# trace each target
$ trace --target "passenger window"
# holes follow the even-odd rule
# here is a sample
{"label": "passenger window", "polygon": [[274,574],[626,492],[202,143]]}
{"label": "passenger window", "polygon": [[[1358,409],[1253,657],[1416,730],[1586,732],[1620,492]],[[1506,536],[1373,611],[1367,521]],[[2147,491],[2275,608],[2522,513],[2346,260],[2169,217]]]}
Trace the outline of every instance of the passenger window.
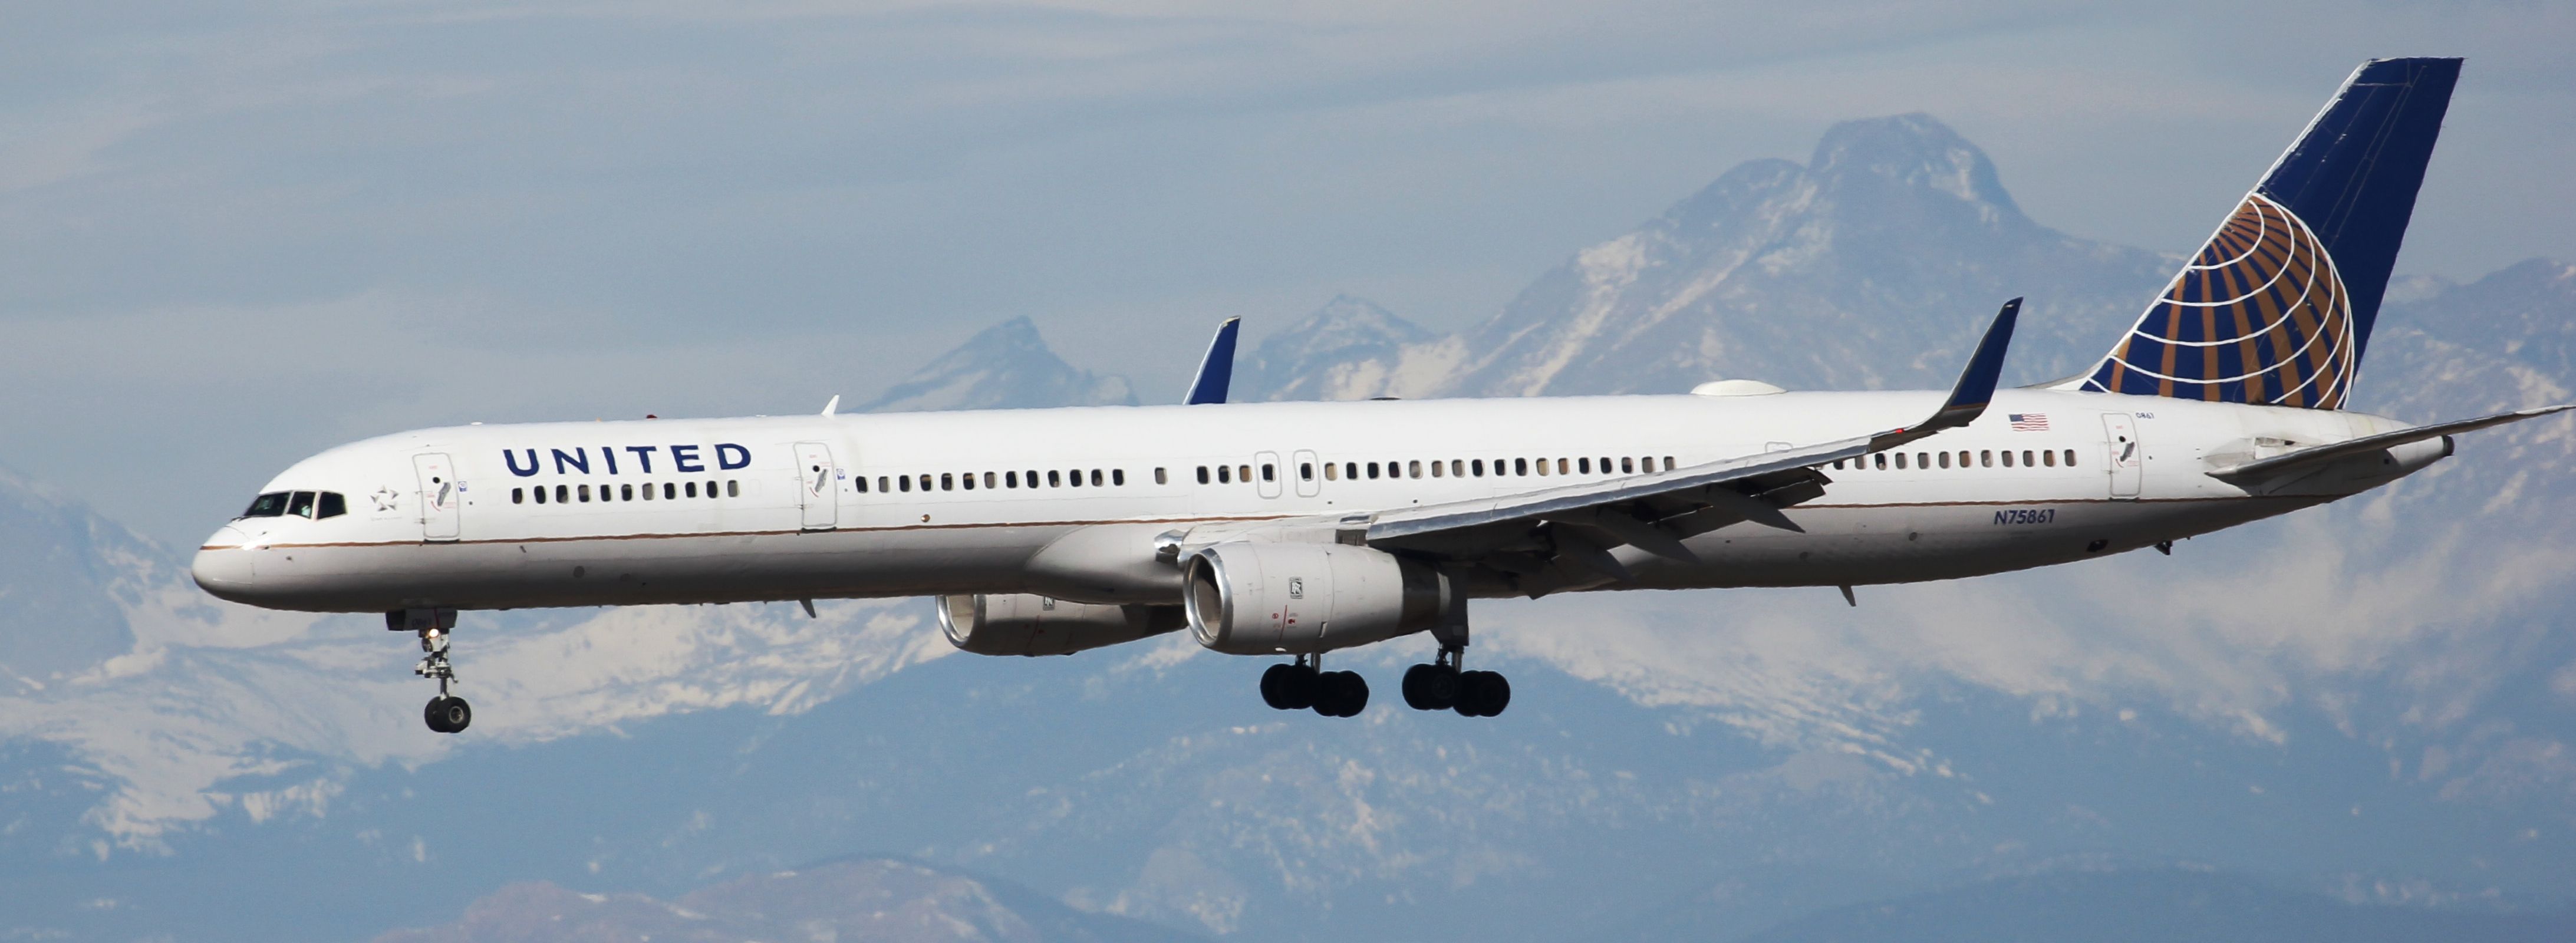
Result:
{"label": "passenger window", "polygon": [[1343,477],[1349,480],[1359,480],[1361,476],[1360,468],[1358,464],[1354,462],[1345,462],[1342,467],[1343,469]]}
{"label": "passenger window", "polygon": [[1591,458],[1587,456],[1578,458],[1577,463],[1577,469],[1580,473],[1588,475],[1592,473]]}
{"label": "passenger window", "polygon": [[579,501],[584,503],[591,502],[590,485],[583,484],[576,487],[576,493]]}
{"label": "passenger window", "polygon": [[1436,479],[1444,477],[1444,470],[1442,461],[1435,460],[1430,463],[1430,469],[1431,477]]}
{"label": "passenger window", "polygon": [[1210,483],[1210,474],[1207,466],[1199,466],[1197,469],[1197,480],[1199,484],[1205,485]]}
{"label": "passenger window", "polygon": [[997,474],[990,471],[983,473],[983,485],[988,490],[996,487]]}
{"label": "passenger window", "polygon": [[665,482],[661,487],[662,497],[665,499],[672,499],[676,497],[676,484]]}
{"label": "passenger window", "polygon": [[1545,476],[1549,474],[1549,461],[1544,458],[1536,460],[1536,471],[1541,476]]}
{"label": "passenger window", "polygon": [[939,484],[940,490],[947,491],[954,490],[954,486],[953,473],[941,473],[939,477]]}
{"label": "passenger window", "polygon": [[1084,484],[1082,471],[1078,469],[1067,471],[1068,482],[1070,487],[1080,487]]}
{"label": "passenger window", "polygon": [[2034,455],[2031,450],[2024,450],[2021,454],[2021,463],[2024,468],[2032,467]]}
{"label": "passenger window", "polygon": [[2014,462],[2014,453],[2010,450],[2005,450],[2000,453],[2002,467],[2009,468],[2015,467]]}
{"label": "passenger window", "polygon": [[1896,453],[1895,458],[1895,467],[1900,470],[1908,469],[1907,457],[1905,453]]}
{"label": "passenger window", "polygon": [[1527,458],[1515,458],[1513,462],[1514,475],[1519,476],[1525,476],[1529,475],[1528,468]]}
{"label": "passenger window", "polygon": [[738,480],[728,480],[726,483],[726,493],[727,497],[739,497],[740,492],[739,489]]}
{"label": "passenger window", "polygon": [[933,486],[933,480],[931,475],[924,473],[918,476],[919,491],[926,493],[932,490]]}
{"label": "passenger window", "polygon": [[1238,475],[1239,479],[1247,483],[1251,481],[1252,470],[1250,465],[1246,464],[1238,466]]}
{"label": "passenger window", "polygon": [[1371,462],[1366,465],[1366,472],[1369,479],[1375,479],[1379,478],[1381,469],[1379,463],[1375,462]]}
{"label": "passenger window", "polygon": [[1886,453],[1877,453],[1874,457],[1874,465],[1877,470],[1885,470],[1888,466],[1888,457]]}
{"label": "passenger window", "polygon": [[912,479],[908,476],[900,476],[895,479],[899,486],[901,492],[908,493],[912,490]]}
{"label": "passenger window", "polygon": [[962,480],[961,485],[964,490],[975,490],[977,486],[977,478],[976,473],[968,472],[961,475]]}
{"label": "passenger window", "polygon": [[1313,463],[1309,462],[1302,462],[1299,466],[1299,481],[1311,481],[1315,480],[1315,471]]}
{"label": "passenger window", "polygon": [[1168,478],[1166,468],[1157,466],[1154,470],[1154,480],[1157,485],[1164,485],[1168,484]]}
{"label": "passenger window", "polygon": [[1945,469],[1951,467],[1951,460],[1949,452],[1945,451],[1937,454],[1938,458],[1939,467]]}
{"label": "passenger window", "polygon": [[524,503],[524,493],[525,489],[514,487],[512,491],[512,504],[518,504]]}
{"label": "passenger window", "polygon": [[1674,456],[1665,456],[1663,460],[1664,470],[1668,472],[1676,470],[1677,464]]}
{"label": "passenger window", "polygon": [[1221,465],[1217,467],[1217,479],[1219,483],[1231,483],[1231,467]]}
{"label": "passenger window", "polygon": [[1265,463],[1260,466],[1261,480],[1265,482],[1271,482],[1276,480],[1275,466],[1270,463]]}
{"label": "passenger window", "polygon": [[1623,474],[1630,474],[1634,473],[1633,458],[1622,457],[1619,462],[1620,472]]}
{"label": "passenger window", "polygon": [[[1061,472],[1057,470],[1049,470],[1046,474],[1047,482],[1049,487],[1062,487]],[[1204,468],[1202,468],[1202,481],[1204,484]]]}
{"label": "passenger window", "polygon": [[630,501],[634,500],[634,486],[630,484],[624,484],[619,486],[621,501]]}
{"label": "passenger window", "polygon": [[697,483],[693,481],[685,483],[685,497],[694,498],[698,497],[697,490]]}
{"label": "passenger window", "polygon": [[2075,450],[2070,448],[2063,451],[2063,462],[2066,467],[2075,467],[2077,464],[2077,454]]}
{"label": "passenger window", "polygon": [[1125,483],[1123,469],[1113,469],[1110,471],[1111,481],[1112,485],[1123,486]]}
{"label": "passenger window", "polygon": [[532,489],[535,503],[542,505],[548,503],[548,493],[545,487],[540,486]]}
{"label": "passenger window", "polygon": [[1328,481],[1339,480],[1340,476],[1339,471],[1339,465],[1336,463],[1324,463],[1323,468],[1324,479]]}
{"label": "passenger window", "polygon": [[705,483],[705,495],[709,498],[713,498],[717,497],[717,481],[710,480]]}
{"label": "passenger window", "polygon": [[1450,461],[1450,469],[1451,477],[1465,477],[1465,463],[1461,460],[1454,459]]}
{"label": "passenger window", "polygon": [[1005,472],[1003,476],[1004,485],[1008,488],[1015,489],[1019,487],[1019,478],[1017,470]]}
{"label": "passenger window", "polygon": [[1420,460],[1412,460],[1407,462],[1408,477],[1418,479],[1422,477],[1422,466]]}
{"label": "passenger window", "polygon": [[1485,477],[1485,464],[1482,459],[1470,460],[1470,466],[1471,472],[1474,477]]}
{"label": "passenger window", "polygon": [[1979,452],[1980,467],[1992,467],[1994,463],[1993,458],[1993,454],[1991,450],[1983,450]]}

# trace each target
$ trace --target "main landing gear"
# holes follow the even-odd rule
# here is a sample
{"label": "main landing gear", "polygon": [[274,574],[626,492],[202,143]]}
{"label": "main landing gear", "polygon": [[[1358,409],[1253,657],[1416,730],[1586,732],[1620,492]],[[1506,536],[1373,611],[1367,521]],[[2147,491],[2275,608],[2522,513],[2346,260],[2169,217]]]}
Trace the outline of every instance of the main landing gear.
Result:
{"label": "main landing gear", "polygon": [[[1511,700],[1511,686],[1501,674],[1489,671],[1462,671],[1459,666],[1463,650],[1444,648],[1432,664],[1414,664],[1403,676],[1402,693],[1407,706],[1422,711],[1452,710],[1465,717],[1491,717],[1502,713]],[[1271,708],[1285,710],[1310,709],[1326,717],[1352,717],[1363,711],[1370,692],[1365,680],[1353,671],[1320,672],[1320,656],[1300,655],[1293,664],[1273,664],[1259,681],[1262,698]]]}
{"label": "main landing gear", "polygon": [[437,681],[439,693],[424,706],[424,720],[430,731],[451,734],[461,732],[471,724],[472,709],[465,699],[450,695],[449,688],[456,677],[448,656],[449,638],[458,615],[454,609],[413,609],[386,613],[387,629],[395,631],[412,631],[418,635],[424,655],[415,667],[415,675]]}

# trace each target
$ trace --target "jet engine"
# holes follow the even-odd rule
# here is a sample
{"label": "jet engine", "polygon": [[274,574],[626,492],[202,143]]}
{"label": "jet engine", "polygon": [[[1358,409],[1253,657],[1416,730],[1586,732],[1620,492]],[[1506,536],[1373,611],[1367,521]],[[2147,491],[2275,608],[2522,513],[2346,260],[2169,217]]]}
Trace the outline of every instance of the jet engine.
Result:
{"label": "jet engine", "polygon": [[937,618],[945,635],[958,649],[982,655],[1060,655],[1127,642],[1177,630],[1186,624],[1180,606],[1088,604],[1026,594],[940,596],[936,601]]}
{"label": "jet engine", "polygon": [[1369,548],[1334,544],[1237,542],[1213,545],[1188,558],[1185,573],[1185,607],[1194,636],[1207,649],[1230,654],[1309,654],[1377,642],[1434,627],[1448,607],[1452,590],[1446,577],[1428,565]]}

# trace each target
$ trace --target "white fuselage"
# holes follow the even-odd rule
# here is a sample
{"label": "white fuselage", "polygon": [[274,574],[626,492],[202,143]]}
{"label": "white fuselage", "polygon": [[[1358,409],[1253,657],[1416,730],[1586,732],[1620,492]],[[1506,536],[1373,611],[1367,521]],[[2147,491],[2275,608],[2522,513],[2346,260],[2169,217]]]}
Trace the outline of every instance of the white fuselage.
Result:
{"label": "white fuselage", "polygon": [[[1156,535],[1213,533],[1285,517],[1347,515],[1501,495],[1857,435],[1914,421],[1943,399],[1933,391],[1238,404],[467,426],[399,433],[334,448],[289,467],[262,492],[343,494],[347,513],[241,517],[208,538],[194,566],[201,583],[220,597],[275,608],[342,612],[708,602],[1027,592],[1088,602],[1178,602],[1180,571],[1154,558]],[[2257,495],[2203,474],[2223,464],[2405,427],[2365,414],[2045,390],[2005,390],[1976,422],[1824,473],[1833,480],[1822,497],[1785,510],[1790,528],[1748,520],[1689,539],[1695,565],[1623,548],[1615,552],[1635,578],[1595,588],[1846,585],[1952,578],[2032,567],[2143,547],[2321,503],[2402,477],[2440,457],[2438,449],[2412,449],[2335,466]]]}

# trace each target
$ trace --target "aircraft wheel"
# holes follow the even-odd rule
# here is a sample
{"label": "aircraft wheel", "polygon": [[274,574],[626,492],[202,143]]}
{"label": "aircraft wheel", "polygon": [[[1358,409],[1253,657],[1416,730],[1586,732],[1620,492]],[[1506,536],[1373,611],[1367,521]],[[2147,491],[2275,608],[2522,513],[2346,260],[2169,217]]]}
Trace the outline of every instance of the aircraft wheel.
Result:
{"label": "aircraft wheel", "polygon": [[1353,717],[1363,711],[1368,701],[1369,691],[1365,680],[1355,672],[1341,671],[1319,674],[1318,689],[1314,702],[1314,710],[1323,716],[1336,717]]}
{"label": "aircraft wheel", "polygon": [[1460,675],[1455,709],[1461,716],[1478,717],[1496,716],[1503,712],[1510,702],[1511,692],[1508,682],[1501,674],[1489,671],[1470,671]]}
{"label": "aircraft wheel", "polygon": [[461,732],[470,725],[472,714],[470,706],[462,697],[440,696],[430,700],[424,708],[424,719],[429,729],[434,732],[451,734]]}
{"label": "aircraft wheel", "polygon": [[1460,672],[1454,667],[1446,664],[1416,664],[1407,670],[1402,681],[1402,694],[1408,706],[1417,710],[1433,711],[1449,709],[1455,705],[1458,696]]}
{"label": "aircraft wheel", "polygon": [[1298,664],[1277,664],[1266,670],[1261,680],[1260,687],[1264,701],[1271,708],[1285,710],[1300,710],[1314,707],[1319,696],[1319,683],[1318,672],[1310,666]]}

